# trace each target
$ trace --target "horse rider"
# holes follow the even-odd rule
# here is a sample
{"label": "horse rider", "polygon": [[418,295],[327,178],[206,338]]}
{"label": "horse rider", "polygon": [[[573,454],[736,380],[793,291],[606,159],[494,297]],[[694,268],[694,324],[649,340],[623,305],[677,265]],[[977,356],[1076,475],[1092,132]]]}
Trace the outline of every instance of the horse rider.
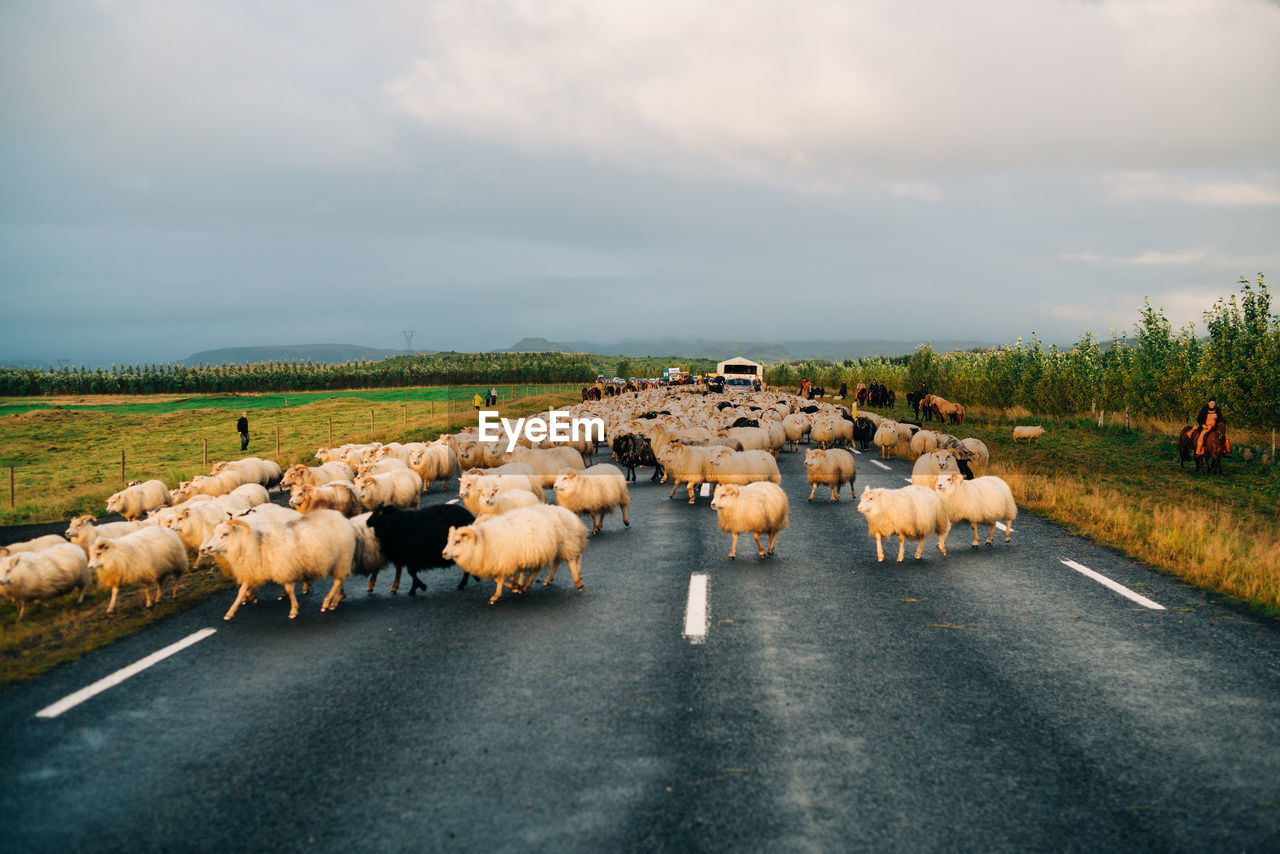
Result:
{"label": "horse rider", "polygon": [[[1204,437],[1220,423],[1225,427],[1225,418],[1221,410],[1217,407],[1215,399],[1210,399],[1200,411],[1197,419],[1199,427],[1195,437],[1195,452],[1198,457],[1205,453],[1204,446]],[[1229,451],[1229,444],[1223,449]]]}

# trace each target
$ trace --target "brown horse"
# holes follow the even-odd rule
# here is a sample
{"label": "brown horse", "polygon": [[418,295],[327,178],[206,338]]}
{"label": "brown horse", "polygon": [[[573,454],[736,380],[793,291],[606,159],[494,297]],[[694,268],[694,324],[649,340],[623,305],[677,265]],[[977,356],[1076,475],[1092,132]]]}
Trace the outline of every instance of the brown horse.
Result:
{"label": "brown horse", "polygon": [[1195,436],[1200,427],[1192,425],[1185,426],[1179,436],[1179,462],[1181,468],[1185,462],[1194,459],[1197,473],[1203,472],[1223,474],[1221,459],[1228,454],[1227,447],[1225,422],[1219,421],[1205,436],[1203,442],[1204,454],[1195,454],[1196,441]]}

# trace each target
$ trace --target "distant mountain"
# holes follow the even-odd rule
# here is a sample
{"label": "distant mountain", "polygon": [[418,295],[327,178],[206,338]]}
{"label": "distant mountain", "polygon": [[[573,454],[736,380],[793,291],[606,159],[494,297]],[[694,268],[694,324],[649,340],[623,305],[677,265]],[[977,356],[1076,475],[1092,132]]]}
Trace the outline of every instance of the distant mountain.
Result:
{"label": "distant mountain", "polygon": [[[224,363],[238,365],[276,361],[288,362],[309,360],[318,363],[336,364],[360,360],[380,360],[395,356],[404,355],[405,350],[393,350],[346,344],[322,344],[278,345],[247,347],[233,347],[197,352],[179,363],[191,366],[202,364],[217,365]],[[414,353],[429,353],[435,351],[415,350]]]}
{"label": "distant mountain", "polygon": [[[740,356],[766,364],[808,359],[824,359],[836,361],[874,356],[898,356],[913,353],[920,342],[877,340],[796,340],[775,342],[721,341],[698,338],[673,338],[656,339],[624,339],[616,342],[582,341],[553,342],[543,338],[524,338],[507,351],[548,351],[579,352],[636,357],[672,355],[720,360]],[[935,351],[942,352],[997,346],[986,342],[958,340],[939,340],[931,343]]]}

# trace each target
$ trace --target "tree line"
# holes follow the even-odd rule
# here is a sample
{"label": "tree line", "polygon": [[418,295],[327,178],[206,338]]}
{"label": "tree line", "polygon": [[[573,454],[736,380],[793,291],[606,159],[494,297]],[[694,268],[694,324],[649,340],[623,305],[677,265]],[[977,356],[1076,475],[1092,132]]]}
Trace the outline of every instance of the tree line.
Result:
{"label": "tree line", "polygon": [[1260,273],[1254,281],[1240,279],[1240,293],[1221,298],[1203,313],[1207,334],[1198,336],[1192,323],[1175,332],[1163,311],[1146,300],[1133,331],[1101,343],[1090,331],[1083,334],[1069,350],[1045,345],[1036,337],[991,350],[939,353],[924,343],[911,356],[847,360],[841,363],[811,361],[776,365],[766,370],[766,382],[786,388],[798,387],[802,378],[833,391],[844,381],[852,391],[858,383],[876,380],[902,392],[921,387],[954,401],[1005,408],[1020,406],[1037,413],[1063,415],[1096,409],[1129,410],[1132,415],[1178,421],[1193,418],[1205,401],[1215,396],[1231,424],[1262,429],[1280,428],[1280,317],[1272,313],[1269,289]]}

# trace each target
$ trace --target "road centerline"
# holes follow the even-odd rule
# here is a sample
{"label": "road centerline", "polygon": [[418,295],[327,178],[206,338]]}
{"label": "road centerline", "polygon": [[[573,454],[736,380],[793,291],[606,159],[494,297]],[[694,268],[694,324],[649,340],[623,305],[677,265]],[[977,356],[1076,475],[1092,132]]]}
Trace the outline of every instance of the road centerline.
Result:
{"label": "road centerline", "polygon": [[143,658],[138,661],[107,676],[45,708],[36,713],[35,717],[49,719],[55,718],[97,695],[119,684],[165,659],[214,634],[218,630],[211,628],[206,628],[189,635],[181,640]]}
{"label": "road centerline", "polygon": [[708,602],[709,578],[706,573],[696,573],[691,575],[689,588],[683,636],[695,645],[705,642],[708,630]]}
{"label": "road centerline", "polygon": [[1061,563],[1118,593],[1152,610],[1166,610],[1165,607],[1131,590],[1103,575],[1074,561],[1067,559],[1060,559]]}
{"label": "road centerline", "polygon": [[872,459],[871,462],[876,465],[885,470],[891,470],[890,466],[881,462],[878,460]]}

